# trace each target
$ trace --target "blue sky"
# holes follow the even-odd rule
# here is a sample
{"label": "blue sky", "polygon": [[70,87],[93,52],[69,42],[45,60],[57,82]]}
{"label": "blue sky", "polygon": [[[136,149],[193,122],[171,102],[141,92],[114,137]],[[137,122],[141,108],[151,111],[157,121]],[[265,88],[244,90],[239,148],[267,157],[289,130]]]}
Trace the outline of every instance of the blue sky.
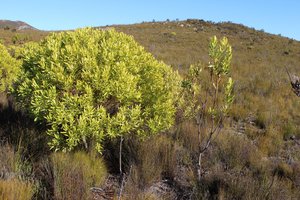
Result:
{"label": "blue sky", "polygon": [[299,40],[300,41],[300,0],[251,0],[246,1],[230,0],[162,0],[152,0],[148,1],[136,0],[57,0],[50,0],[46,1],[40,0],[0,0],[0,19],[19,20],[24,21],[39,29],[46,30],[60,30],[71,29],[88,26],[99,26],[115,24],[128,24],[154,20],[159,21],[168,19],[173,20],[177,18],[181,20],[192,18],[208,20],[216,22],[225,21],[231,21],[237,23],[241,23],[247,26],[256,28],[257,30],[263,29],[267,32],[278,34]]}

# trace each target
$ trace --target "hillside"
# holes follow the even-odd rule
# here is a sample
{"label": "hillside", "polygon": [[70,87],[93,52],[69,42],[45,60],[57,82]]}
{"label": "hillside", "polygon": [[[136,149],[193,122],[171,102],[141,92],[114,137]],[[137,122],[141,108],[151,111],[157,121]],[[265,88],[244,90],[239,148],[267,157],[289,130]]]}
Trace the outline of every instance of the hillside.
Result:
{"label": "hillside", "polygon": [[[125,146],[125,157],[128,173],[128,184],[125,190],[129,194],[128,199],[161,199],[189,199],[188,196],[198,195],[205,199],[262,199],[296,199],[300,197],[300,104],[299,97],[293,94],[285,68],[285,65],[290,72],[300,75],[300,42],[295,40],[229,22],[216,23],[193,19],[182,21],[150,22],[128,25],[116,25],[96,28],[104,29],[113,27],[117,30],[133,36],[137,42],[143,46],[157,58],[168,64],[185,76],[190,65],[199,62],[206,66],[208,62],[208,47],[210,38],[215,35],[220,38],[226,36],[233,49],[232,76],[235,81],[234,91],[235,95],[235,100],[226,122],[222,134],[213,143],[211,148],[205,156],[204,164],[207,176],[201,186],[203,190],[194,191],[195,179],[192,167],[195,162],[196,142],[196,136],[192,134],[196,129],[193,122],[178,123],[170,132],[157,136],[157,142],[151,140],[140,142],[128,142]],[[1,124],[0,131],[0,141],[8,140],[16,146],[20,143],[18,135],[29,134],[34,140],[24,138],[24,152],[31,155],[33,151],[35,156],[33,160],[40,171],[35,175],[39,177],[48,170],[49,166],[38,159],[45,152],[50,153],[43,144],[47,143],[37,134],[44,129],[37,126],[26,116],[25,124],[20,122],[24,117],[22,113],[10,108],[1,110],[0,117]],[[38,41],[50,33],[35,29],[23,22],[10,22],[1,20],[0,25],[0,38],[6,46],[23,44],[30,41]],[[111,151],[103,153],[107,164],[113,169],[109,172],[113,175],[110,181],[114,183],[117,159],[117,140],[107,144]],[[50,184],[46,177],[42,178],[44,185]],[[19,30],[24,25],[32,28]],[[132,159],[136,162],[133,166],[129,164]],[[157,154],[162,155],[162,159],[157,158]],[[2,104],[8,103],[1,98]],[[156,164],[157,169],[151,162]]]}
{"label": "hillside", "polygon": [[29,29],[34,30],[37,28],[32,27],[32,26],[24,22],[20,21],[3,20],[0,20],[0,28],[10,29],[23,30],[27,30]]}
{"label": "hillside", "polygon": [[12,44],[16,45],[23,44],[30,41],[37,41],[46,36],[47,34],[46,32],[42,31],[39,30],[24,22],[20,21],[0,20],[0,40],[3,44],[8,45]]}

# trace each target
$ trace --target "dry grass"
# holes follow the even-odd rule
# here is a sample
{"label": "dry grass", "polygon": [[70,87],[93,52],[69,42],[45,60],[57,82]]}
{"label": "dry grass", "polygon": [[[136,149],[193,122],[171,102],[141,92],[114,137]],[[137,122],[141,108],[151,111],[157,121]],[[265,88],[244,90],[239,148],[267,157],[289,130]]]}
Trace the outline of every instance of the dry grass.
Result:
{"label": "dry grass", "polygon": [[38,41],[45,37],[45,36],[49,34],[49,32],[40,31],[36,30],[17,30],[11,29],[5,30],[4,28],[0,28],[0,40],[3,44],[8,45],[20,45],[30,41]]}
{"label": "dry grass", "polygon": [[[37,188],[35,182],[26,180],[30,172],[28,170],[30,166],[20,160],[20,155],[15,151],[11,145],[7,144],[0,144],[0,173],[2,177],[0,177],[0,199],[7,200],[28,200],[32,198],[35,193]],[[22,177],[22,180],[19,178]]]}
{"label": "dry grass", "polygon": [[26,181],[21,181],[15,178],[14,179],[4,180],[0,180],[0,199],[5,200],[31,200],[35,192],[35,186],[33,183]]}
{"label": "dry grass", "polygon": [[10,171],[14,171],[15,169],[15,161],[16,159],[15,154],[13,149],[10,145],[6,144],[1,144],[0,149],[0,169],[1,171],[4,170],[8,172]]}
{"label": "dry grass", "polygon": [[169,138],[163,135],[161,136],[154,136],[141,143],[138,152],[138,160],[137,164],[138,168],[138,176],[134,177],[139,178],[135,181],[142,186],[149,186],[155,182],[159,181],[163,178],[169,178],[175,176],[176,160],[176,155],[177,147],[175,143]]}
{"label": "dry grass", "polygon": [[96,186],[97,187],[101,186],[104,182],[106,178],[107,174],[106,168],[102,160],[94,155],[88,154],[84,152],[78,152],[74,153],[55,153],[50,157],[52,157],[54,180],[54,193],[55,199],[62,199],[66,200],[68,199],[72,200],[79,199],[87,199],[89,195],[89,189]]}

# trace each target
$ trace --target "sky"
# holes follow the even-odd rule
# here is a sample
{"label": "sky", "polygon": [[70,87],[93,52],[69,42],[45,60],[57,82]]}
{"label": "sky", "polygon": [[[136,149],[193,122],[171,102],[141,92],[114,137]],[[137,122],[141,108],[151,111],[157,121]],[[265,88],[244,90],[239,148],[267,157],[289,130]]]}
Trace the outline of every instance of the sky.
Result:
{"label": "sky", "polygon": [[256,29],[275,34],[279,34],[300,41],[300,0],[250,0],[246,1],[240,0],[154,0],[147,1],[139,0],[39,0],[0,0],[0,19],[15,20],[23,21],[41,30],[66,30],[89,26],[101,26],[117,24],[126,24],[139,23],[145,21],[163,21],[167,19],[173,20],[177,19],[181,20],[190,19],[201,19],[209,21],[218,22],[230,21],[236,23],[242,24]]}

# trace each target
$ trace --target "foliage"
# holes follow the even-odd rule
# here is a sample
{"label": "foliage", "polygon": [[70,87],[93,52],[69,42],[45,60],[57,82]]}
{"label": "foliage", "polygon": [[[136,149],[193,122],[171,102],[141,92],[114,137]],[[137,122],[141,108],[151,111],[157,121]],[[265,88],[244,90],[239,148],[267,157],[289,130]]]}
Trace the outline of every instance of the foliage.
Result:
{"label": "foliage", "polygon": [[200,64],[191,66],[187,78],[181,83],[184,89],[183,94],[182,103],[184,107],[184,111],[185,115],[195,118],[198,127],[197,131],[198,137],[198,152],[199,156],[198,165],[198,178],[200,181],[201,173],[201,161],[202,155],[210,145],[213,135],[217,135],[223,127],[223,120],[227,113],[230,106],[233,102],[234,98],[233,91],[233,79],[229,76],[232,53],[231,47],[228,42],[227,38],[223,38],[222,40],[218,41],[215,35],[210,41],[209,50],[210,61],[208,67],[207,66],[209,80],[206,82],[202,74],[202,69]]}
{"label": "foliage", "polygon": [[11,57],[5,46],[0,43],[0,92],[3,92],[8,89],[7,88],[11,86],[12,83],[15,79],[17,75],[19,68],[19,62],[15,60],[15,59]]}
{"label": "foliage", "polygon": [[52,138],[50,145],[54,150],[71,150],[80,144],[88,145],[94,142],[99,153],[102,147],[101,142],[106,138],[112,138],[130,133],[135,133],[142,136],[159,132],[171,127],[174,121],[175,105],[180,79],[177,73],[173,72],[171,68],[163,63],[156,60],[139,45],[131,37],[113,30],[103,31],[87,28],[74,31],[53,34],[38,44],[30,44],[25,46],[21,54],[23,62],[22,68],[23,72],[16,87],[15,93],[20,103],[31,112],[37,121],[45,121],[49,126],[48,133]]}
{"label": "foliage", "polygon": [[[234,83],[232,79],[229,75],[230,71],[230,64],[232,56],[231,47],[228,43],[228,39],[224,38],[219,42],[218,42],[216,37],[212,37],[209,48],[209,53],[211,60],[208,67],[205,68],[208,69],[209,80],[205,80],[202,70],[203,70],[201,64],[193,65],[190,66],[189,73],[186,79],[182,83],[182,87],[185,88],[183,95],[182,103],[185,109],[185,115],[190,116],[197,117],[200,112],[210,115],[210,116],[214,121],[219,120],[220,117],[228,112],[228,108],[233,102],[234,98],[233,91],[233,87]],[[219,91],[222,90],[222,93]]]}

